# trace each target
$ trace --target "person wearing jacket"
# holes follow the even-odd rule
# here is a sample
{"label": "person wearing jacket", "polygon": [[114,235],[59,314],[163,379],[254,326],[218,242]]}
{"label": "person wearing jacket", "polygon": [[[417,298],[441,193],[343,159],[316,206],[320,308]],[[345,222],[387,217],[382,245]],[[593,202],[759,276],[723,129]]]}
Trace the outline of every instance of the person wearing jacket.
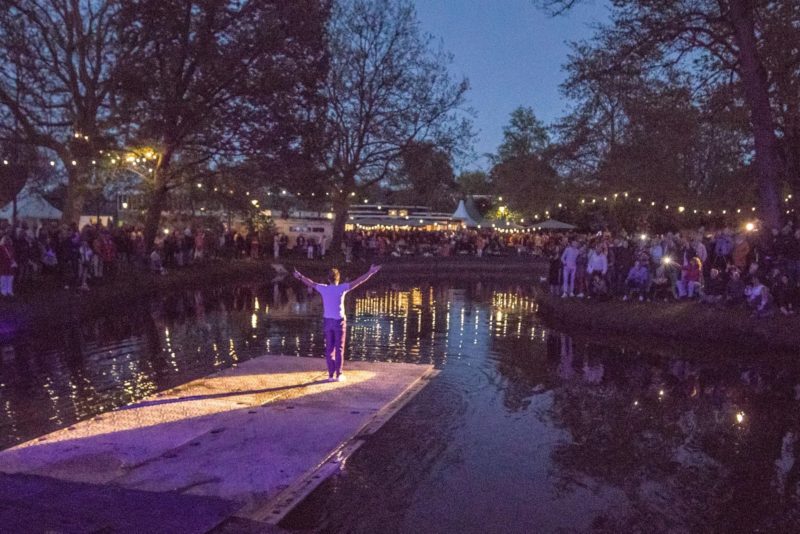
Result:
{"label": "person wearing jacket", "polygon": [[705,303],[712,304],[720,303],[724,297],[726,286],[724,279],[722,278],[718,269],[712,267],[709,277],[706,282],[706,285],[703,289],[701,296],[701,301]]}
{"label": "person wearing jacket", "polygon": [[686,297],[691,298],[698,294],[702,285],[702,264],[699,258],[693,256],[683,268],[681,278],[677,283],[678,297],[682,298]]}
{"label": "person wearing jacket", "polygon": [[649,270],[646,264],[638,259],[629,271],[625,281],[626,293],[623,297],[623,300],[627,300],[632,297],[634,293],[638,294],[639,300],[642,301],[649,291],[650,279],[650,275]]}
{"label": "person wearing jacket", "polygon": [[745,301],[745,284],[741,277],[740,271],[735,268],[731,268],[729,279],[726,285],[725,294],[725,303],[730,306],[739,304]]}

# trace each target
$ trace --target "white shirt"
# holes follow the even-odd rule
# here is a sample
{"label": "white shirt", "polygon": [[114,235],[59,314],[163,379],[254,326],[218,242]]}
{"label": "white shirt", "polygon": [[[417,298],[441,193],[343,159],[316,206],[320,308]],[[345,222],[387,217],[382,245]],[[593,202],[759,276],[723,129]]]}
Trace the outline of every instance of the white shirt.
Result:
{"label": "white shirt", "polygon": [[600,272],[605,275],[607,271],[608,267],[607,256],[603,253],[598,253],[593,251],[588,260],[587,271],[590,274],[594,272]]}
{"label": "white shirt", "polygon": [[577,258],[579,254],[579,250],[575,247],[571,246],[567,246],[562,253],[561,258],[562,263],[566,266],[571,267],[575,267]]}
{"label": "white shirt", "polygon": [[314,284],[314,289],[321,295],[323,303],[323,317],[327,319],[345,319],[344,295],[350,290],[350,283],[343,283],[338,285]]}

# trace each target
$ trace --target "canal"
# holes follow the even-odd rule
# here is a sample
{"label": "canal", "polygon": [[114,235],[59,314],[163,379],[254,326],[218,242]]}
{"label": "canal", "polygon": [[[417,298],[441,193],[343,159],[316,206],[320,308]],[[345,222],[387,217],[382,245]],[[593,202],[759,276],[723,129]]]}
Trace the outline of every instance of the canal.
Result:
{"label": "canal", "polygon": [[[572,532],[799,531],[797,444],[800,367],[793,360],[720,354],[674,354],[608,345],[600,334],[575,338],[542,323],[536,315],[536,302],[529,287],[493,282],[392,283],[386,280],[369,284],[349,297],[348,353],[350,359],[434,363],[442,373],[349,460],[342,472],[322,485],[280,525],[291,530],[382,532]],[[0,348],[0,449],[22,442],[265,353],[320,358],[323,351],[319,300],[294,282],[177,292],[161,299],[120,306],[113,312],[64,327],[36,326],[3,342]]]}

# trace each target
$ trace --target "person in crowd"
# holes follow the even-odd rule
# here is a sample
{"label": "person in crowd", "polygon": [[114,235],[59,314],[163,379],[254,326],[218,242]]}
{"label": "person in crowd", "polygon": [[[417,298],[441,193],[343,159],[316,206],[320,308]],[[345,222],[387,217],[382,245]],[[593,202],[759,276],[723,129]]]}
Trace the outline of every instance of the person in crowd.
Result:
{"label": "person in crowd", "polygon": [[558,296],[562,287],[561,278],[562,264],[559,252],[557,248],[554,248],[550,255],[548,280],[550,288],[550,294]]}
{"label": "person in crowd", "polygon": [[611,299],[611,293],[606,279],[600,271],[594,271],[591,276],[588,291],[590,297],[600,301],[607,301]]}
{"label": "person in crowd", "polygon": [[725,296],[725,303],[729,306],[733,306],[741,304],[745,302],[745,291],[746,287],[738,268],[731,266],[729,273],[729,278],[726,285]]}
{"label": "person in crowd", "polygon": [[151,272],[158,274],[163,274],[164,272],[163,263],[161,254],[158,249],[159,248],[154,248],[150,254],[149,259],[149,264]]}
{"label": "person in crowd", "polygon": [[570,297],[574,296],[575,278],[577,266],[577,261],[579,253],[578,244],[577,240],[572,240],[562,253],[560,258],[563,268],[563,287],[562,298]]}
{"label": "person in crowd", "polygon": [[88,284],[89,277],[91,277],[94,253],[87,240],[82,240],[78,250],[79,255],[78,276],[78,282],[79,288],[83,291],[88,291],[90,288]]}
{"label": "person in crowd", "polygon": [[596,272],[600,273],[602,277],[606,276],[608,269],[608,258],[602,244],[598,244],[588,253],[587,270],[587,274],[592,275]]}
{"label": "person in crowd", "polygon": [[583,298],[588,290],[587,283],[588,250],[586,244],[581,244],[576,261],[575,278],[575,285],[576,297]]}
{"label": "person in crowd", "polygon": [[250,258],[257,261],[260,257],[260,243],[259,238],[257,232],[253,232],[250,241]]}
{"label": "person in crowd", "polygon": [[17,265],[11,238],[5,234],[0,240],[0,296],[6,298],[10,298],[14,297],[14,278]]}
{"label": "person in crowd", "polygon": [[792,283],[788,274],[782,273],[773,286],[772,293],[774,300],[774,304],[783,315],[790,315],[794,314],[794,308],[797,297],[796,285]]}
{"label": "person in crowd", "polygon": [[723,272],[727,269],[728,265],[731,261],[731,254],[733,250],[734,243],[730,231],[727,229],[723,229],[715,234],[714,249],[714,267]]}
{"label": "person in crowd", "polygon": [[722,277],[719,269],[715,268],[711,268],[709,275],[705,285],[702,289],[701,296],[701,302],[708,304],[716,304],[721,303],[724,299],[726,286],[725,281]]}
{"label": "person in crowd", "polygon": [[678,299],[687,298],[691,299],[700,294],[700,290],[702,285],[702,265],[700,259],[695,256],[690,259],[682,268],[681,278],[677,284]]}
{"label": "person in crowd", "polygon": [[735,237],[734,244],[731,254],[731,260],[733,265],[741,272],[745,272],[748,266],[747,262],[751,249],[750,245],[743,235],[740,234]]}
{"label": "person in crowd", "polygon": [[752,314],[754,317],[761,318],[771,317],[774,313],[774,301],[770,290],[766,286],[762,286],[758,296],[754,299],[752,304],[754,309]]}
{"label": "person in crowd", "polygon": [[762,284],[758,276],[752,276],[749,284],[746,285],[744,293],[748,307],[754,309],[761,305],[762,299],[762,293],[766,290],[766,286]]}
{"label": "person in crowd", "polygon": [[615,266],[615,278],[611,288],[618,293],[623,294],[627,294],[627,277],[631,269],[634,265],[634,253],[633,249],[630,245],[628,239],[620,238],[618,240],[619,244],[614,248]]}
{"label": "person in crowd", "polygon": [[[649,292],[650,280],[650,274],[647,266],[642,260],[637,260],[634,264],[634,266],[630,268],[625,281],[626,292],[622,300],[627,300],[636,295],[640,301],[644,300]],[[664,283],[668,285],[668,280],[664,279]]]}

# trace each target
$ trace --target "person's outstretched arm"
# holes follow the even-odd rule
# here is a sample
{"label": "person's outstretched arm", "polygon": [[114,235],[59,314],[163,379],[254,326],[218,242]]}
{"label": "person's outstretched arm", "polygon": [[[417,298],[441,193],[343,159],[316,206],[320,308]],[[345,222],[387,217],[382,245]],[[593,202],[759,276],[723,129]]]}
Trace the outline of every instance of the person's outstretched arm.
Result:
{"label": "person's outstretched arm", "polygon": [[381,265],[375,265],[373,264],[366,273],[359,277],[349,283],[350,289],[354,289],[365,282],[369,279],[381,269]]}
{"label": "person's outstretched arm", "polygon": [[296,269],[294,269],[293,276],[297,279],[301,281],[302,283],[308,287],[312,288],[316,285],[318,285],[314,281],[303,275]]}

